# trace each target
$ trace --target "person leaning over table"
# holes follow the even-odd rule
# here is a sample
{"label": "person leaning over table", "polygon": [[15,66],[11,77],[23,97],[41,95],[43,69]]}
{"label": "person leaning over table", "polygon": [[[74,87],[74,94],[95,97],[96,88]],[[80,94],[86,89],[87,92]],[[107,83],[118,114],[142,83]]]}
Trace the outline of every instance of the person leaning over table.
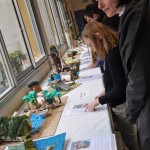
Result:
{"label": "person leaning over table", "polygon": [[139,146],[141,150],[150,150],[150,69],[148,66],[150,63],[150,0],[98,0],[99,5],[99,9],[102,9],[106,13],[109,18],[119,13],[120,18],[119,33],[119,49],[126,78],[127,83],[126,92],[126,104],[127,120],[133,124],[137,123],[138,136],[138,140]]}
{"label": "person leaning over table", "polygon": [[108,26],[112,29],[116,31],[118,31],[119,25],[119,17],[120,16],[116,15],[112,17],[107,17],[107,15],[102,11],[104,10],[99,9],[97,4],[93,3],[95,4],[88,4],[85,8],[83,12],[84,16],[84,19],[88,22],[97,21],[102,23]]}
{"label": "person leaning over table", "polygon": [[99,9],[97,4],[88,4],[85,8],[83,12],[84,18],[87,22],[87,23],[90,22],[95,21],[102,22],[103,19],[106,14],[100,9]]}
{"label": "person leaning over table", "polygon": [[118,34],[106,26],[101,24],[101,23],[95,21],[87,24],[86,25],[82,33],[82,38],[85,44],[90,47],[92,51],[96,52],[99,57],[104,61],[105,68],[103,76],[104,87],[105,87],[95,99],[87,105],[86,110],[92,111],[96,108],[95,107],[101,104],[102,105],[108,103],[112,109],[112,112],[113,118],[116,124],[127,147],[131,150],[138,150],[136,131],[136,130],[135,126],[131,124],[126,121],[125,107],[126,95],[126,81],[124,73],[120,55],[118,45]]}
{"label": "person leaning over table", "polygon": [[[84,12],[84,17],[87,22],[97,21],[102,23],[106,25],[112,29],[116,31],[118,31],[119,23],[119,18],[118,16],[114,16],[110,18],[108,17],[107,16],[102,10],[98,8],[98,5],[94,3],[95,4],[89,4],[85,7]],[[100,67],[102,73],[104,72],[103,65],[103,61],[97,57],[96,59],[95,57],[95,61],[93,58],[93,62],[89,67]],[[93,57],[93,53],[92,56]]]}

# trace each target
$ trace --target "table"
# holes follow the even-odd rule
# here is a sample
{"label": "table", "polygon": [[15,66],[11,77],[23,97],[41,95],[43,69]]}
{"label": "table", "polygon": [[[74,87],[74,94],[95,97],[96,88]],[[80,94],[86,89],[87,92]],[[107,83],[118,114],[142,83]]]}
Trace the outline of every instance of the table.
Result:
{"label": "table", "polygon": [[[108,106],[106,105],[103,106],[103,110],[99,109],[93,112],[88,112],[76,115],[74,115],[66,116],[66,113],[69,107],[73,105],[87,103],[94,99],[95,97],[103,87],[102,79],[101,77],[100,68],[96,68],[92,69],[84,69],[86,70],[80,72],[79,77],[80,75],[80,79],[85,79],[85,81],[83,80],[78,80],[78,82],[82,82],[82,84],[77,88],[66,94],[65,96],[69,96],[67,101],[61,117],[55,133],[55,135],[61,133],[66,132],[66,140],[64,148],[64,150],[69,150],[69,145],[72,141],[98,137],[102,135],[109,135],[113,133],[112,124],[111,118]],[[83,51],[80,57],[81,61],[81,63],[80,70],[81,70],[87,67],[91,64],[91,54],[88,55],[88,51],[86,50],[84,51]],[[48,129],[44,129],[44,133],[50,135],[50,130]],[[50,129],[53,125],[51,122],[49,126]],[[44,82],[45,85],[41,85],[44,87],[48,83]]]}
{"label": "table", "polygon": [[[66,116],[66,113],[70,106],[83,103],[87,103],[94,99],[95,97],[103,87],[102,79],[101,77],[100,68],[95,68],[89,70],[80,72],[80,74],[79,74],[81,78],[84,77],[88,76],[89,77],[93,76],[93,79],[89,78],[90,79],[86,78],[87,80],[88,81],[83,81],[82,85],[81,85],[77,88],[67,94],[68,98],[68,100],[65,107],[63,112],[55,134],[60,134],[58,133],[66,132],[66,141],[64,150],[69,149],[69,145],[70,141],[78,140],[97,137],[101,135],[103,135],[112,134],[113,132],[111,125],[111,121],[108,108],[107,105],[104,105],[102,110],[97,111],[93,112],[88,112],[77,115],[74,115]],[[91,56],[90,56],[83,55],[87,51],[82,51],[84,52],[80,55],[84,57],[84,59],[81,58],[81,64],[80,68],[84,68],[88,66],[91,62],[86,60],[87,59],[91,60]],[[82,60],[88,61],[85,64]],[[97,76],[94,78],[95,75],[99,75],[99,77]],[[85,60],[85,56],[88,58],[86,59]]]}

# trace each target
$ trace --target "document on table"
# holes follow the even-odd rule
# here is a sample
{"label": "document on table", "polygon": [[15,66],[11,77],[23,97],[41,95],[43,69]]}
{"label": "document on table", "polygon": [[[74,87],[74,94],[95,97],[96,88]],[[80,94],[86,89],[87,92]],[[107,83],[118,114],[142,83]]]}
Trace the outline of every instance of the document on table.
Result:
{"label": "document on table", "polygon": [[68,106],[67,112],[66,110],[65,116],[76,115],[80,114],[85,113],[85,109],[88,103],[84,103],[82,104],[73,105],[69,107]]}
{"label": "document on table", "polygon": [[81,63],[83,61],[91,60],[92,62],[92,56],[90,57],[86,57],[80,58]]}
{"label": "document on table", "polygon": [[79,70],[80,72],[85,71],[91,70],[93,68],[85,67],[83,68],[82,68]]}
{"label": "document on table", "polygon": [[80,71],[85,71],[86,69],[86,71],[94,68],[90,68],[89,65],[90,64],[82,64],[84,65],[80,65],[80,70],[78,71],[82,72]]}
{"label": "document on table", "polygon": [[91,57],[92,55],[91,51],[83,51],[80,57],[80,59],[82,59],[86,57]]}
{"label": "document on table", "polygon": [[99,79],[101,76],[101,74],[93,74],[95,75],[90,75],[82,76],[78,75],[81,77],[77,80],[76,79],[76,83],[80,83],[92,80]]}
{"label": "document on table", "polygon": [[111,135],[104,135],[102,136],[89,139],[81,140],[71,142],[70,147],[70,149],[68,150],[117,150],[116,142],[115,137],[115,135],[113,134],[109,134]]}
{"label": "document on table", "polygon": [[90,64],[88,65],[92,64],[92,60],[88,59],[89,60],[81,61],[80,63],[81,65],[88,64]]}
{"label": "document on table", "polygon": [[[72,105],[68,106],[68,107],[65,113],[64,112],[64,116],[78,115],[81,114],[89,112],[87,111],[89,110],[85,111],[85,109],[88,103],[82,103],[84,104],[80,104]],[[95,109],[95,111],[102,111],[107,109],[107,105],[100,105],[102,106],[97,106]]]}

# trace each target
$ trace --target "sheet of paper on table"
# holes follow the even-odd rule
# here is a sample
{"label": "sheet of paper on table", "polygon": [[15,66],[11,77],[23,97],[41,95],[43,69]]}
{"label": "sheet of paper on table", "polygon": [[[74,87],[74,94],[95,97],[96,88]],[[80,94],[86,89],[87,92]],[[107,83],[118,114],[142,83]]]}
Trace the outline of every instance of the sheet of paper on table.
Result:
{"label": "sheet of paper on table", "polygon": [[85,112],[85,108],[87,105],[87,103],[84,103],[85,104],[70,105],[72,106],[68,107],[67,112],[66,110],[65,116],[76,115],[81,114]]}
{"label": "sheet of paper on table", "polygon": [[[76,83],[81,83],[92,80],[99,79],[101,76],[101,74],[93,74],[95,75],[91,75],[81,76],[77,81],[76,79]],[[80,76],[80,75],[79,74],[79,76]]]}
{"label": "sheet of paper on table", "polygon": [[[86,112],[85,110],[88,103],[82,103],[84,104],[80,104],[72,105],[68,106],[66,112],[65,110],[64,116],[68,116],[75,115],[83,114],[88,112],[88,109]],[[95,111],[102,111],[108,108],[107,107],[106,105],[102,105],[97,107],[96,106]]]}
{"label": "sheet of paper on table", "polygon": [[89,150],[117,150],[116,142],[115,139],[115,135],[113,134],[109,134],[111,135],[105,135],[98,137],[92,138],[81,140],[71,142],[69,150],[82,150],[80,149]]}
{"label": "sheet of paper on table", "polygon": [[81,55],[80,54],[80,59],[82,59],[88,57],[92,57],[92,54],[90,50],[88,49],[84,51],[83,51]]}

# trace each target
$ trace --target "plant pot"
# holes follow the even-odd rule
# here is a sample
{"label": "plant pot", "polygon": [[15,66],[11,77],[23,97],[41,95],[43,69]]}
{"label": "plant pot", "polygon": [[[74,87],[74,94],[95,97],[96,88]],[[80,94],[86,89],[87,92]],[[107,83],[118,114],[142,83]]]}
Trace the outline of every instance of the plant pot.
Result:
{"label": "plant pot", "polygon": [[30,87],[31,90],[35,90],[37,93],[42,91],[41,87],[38,83],[37,85],[32,85],[34,86]]}

